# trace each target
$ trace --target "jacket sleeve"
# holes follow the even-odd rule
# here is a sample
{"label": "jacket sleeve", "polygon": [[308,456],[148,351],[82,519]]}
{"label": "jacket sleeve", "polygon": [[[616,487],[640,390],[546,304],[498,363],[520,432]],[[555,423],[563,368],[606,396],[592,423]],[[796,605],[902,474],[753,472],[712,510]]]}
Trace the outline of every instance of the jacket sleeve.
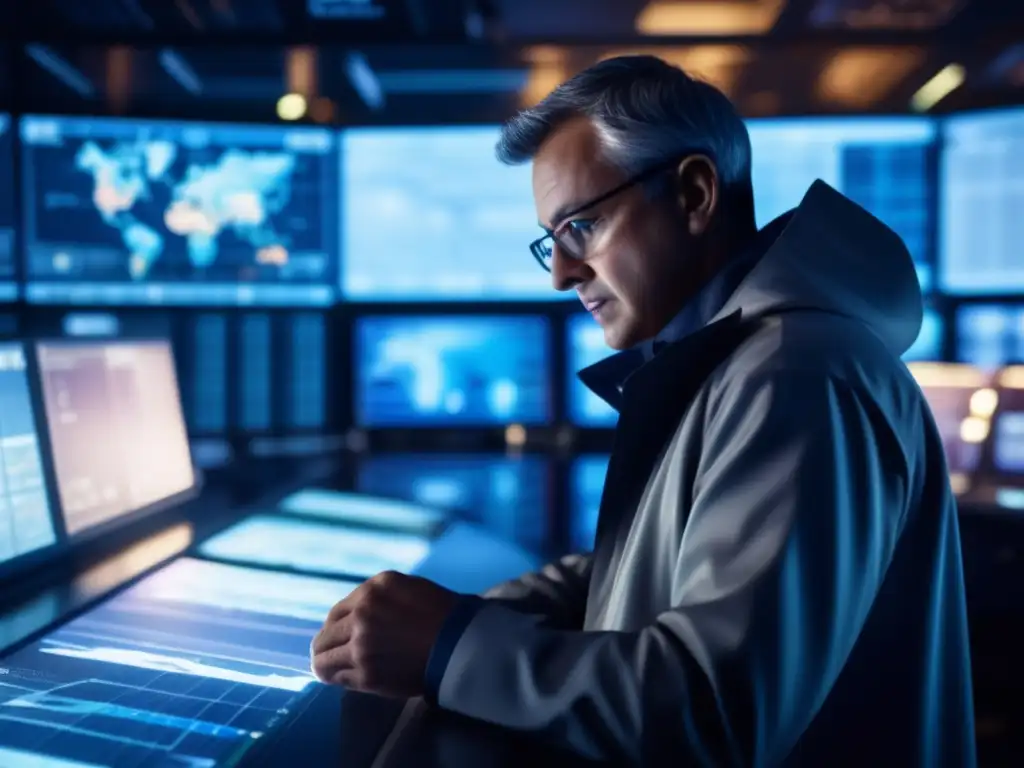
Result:
{"label": "jacket sleeve", "polygon": [[589,758],[722,766],[774,764],[783,760],[816,714],[847,659],[883,579],[903,524],[909,472],[904,455],[874,405],[842,382],[812,373],[782,372],[728,384],[709,396],[701,457],[697,469],[689,513],[672,579],[673,607],[635,631],[573,631],[546,627],[537,619],[499,605],[484,605],[475,613],[455,643],[435,693],[441,707],[507,727],[532,731]]}
{"label": "jacket sleeve", "polygon": [[542,616],[547,625],[564,629],[582,629],[590,578],[592,556],[575,554],[566,556],[543,567],[539,572],[526,574],[516,579],[501,583],[483,595],[491,601],[514,609],[520,612]]}

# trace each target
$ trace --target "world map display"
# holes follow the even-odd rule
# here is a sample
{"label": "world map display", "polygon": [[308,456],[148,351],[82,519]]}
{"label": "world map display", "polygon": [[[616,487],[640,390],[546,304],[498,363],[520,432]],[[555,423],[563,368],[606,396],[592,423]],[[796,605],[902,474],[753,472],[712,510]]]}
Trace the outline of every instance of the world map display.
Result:
{"label": "world map display", "polygon": [[[171,175],[179,147],[168,141],[116,143],[110,151],[104,151],[97,142],[86,141],[75,155],[75,168],[93,177],[92,202],[105,223],[118,231],[130,254],[129,272],[133,278],[144,278],[165,249],[167,233],[184,238],[190,263],[196,268],[208,268],[218,257],[221,233],[230,228],[238,239],[252,246],[257,264],[281,265],[287,263],[289,238],[276,230],[270,214],[279,214],[291,200],[292,178],[296,162],[295,155],[229,149],[210,165],[188,164],[181,180]],[[152,187],[163,184],[170,190],[171,202],[162,209],[162,222],[147,222],[137,210],[139,202],[153,199]]]}
{"label": "world map display", "polygon": [[337,283],[337,156],[334,136],[328,131],[308,128],[30,116],[23,120],[28,300],[37,302],[326,304],[332,299]]}

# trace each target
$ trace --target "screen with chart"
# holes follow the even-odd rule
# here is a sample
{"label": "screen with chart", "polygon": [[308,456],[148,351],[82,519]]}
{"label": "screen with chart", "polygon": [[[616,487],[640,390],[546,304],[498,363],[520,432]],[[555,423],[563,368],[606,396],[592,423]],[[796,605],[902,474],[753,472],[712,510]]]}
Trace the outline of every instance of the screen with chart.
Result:
{"label": "screen with chart", "polygon": [[603,330],[589,314],[574,314],[567,319],[567,370],[566,375],[568,414],[571,423],[586,427],[614,427],[618,418],[617,411],[587,388],[576,376],[579,371],[616,353],[605,344]]}
{"label": "screen with chart", "polygon": [[309,645],[331,607],[354,589],[356,583],[253,570],[182,558],[37,641],[0,660],[4,672],[0,689],[0,764],[7,767],[115,765],[119,768],[196,767],[232,766],[295,711],[316,685],[310,671]]}
{"label": "screen with chart", "polygon": [[22,119],[24,209],[27,299],[39,303],[326,305],[333,299],[337,270],[337,154],[334,133],[320,128],[226,125],[99,118],[30,116]]}
{"label": "screen with chart", "polygon": [[375,316],[359,318],[356,328],[356,419],[363,427],[445,427],[502,425],[512,423],[543,424],[551,417],[549,332],[547,318],[530,316]]}
{"label": "screen with chart", "polygon": [[570,545],[575,552],[591,551],[594,547],[600,506],[609,460],[608,455],[586,455],[578,458],[572,465],[570,481]]}
{"label": "screen with chart", "polygon": [[1024,361],[1024,305],[1005,305],[983,304],[961,306],[956,315],[957,359],[963,362],[982,367],[991,368]]}
{"label": "screen with chart", "polygon": [[762,226],[798,204],[813,181],[820,179],[842,192],[888,225],[903,239],[915,261],[923,290],[931,290],[933,286],[934,249],[932,244],[934,183],[930,166],[937,137],[935,123],[927,118],[802,118],[753,120],[748,123],[752,149],[752,174],[758,226]]}
{"label": "screen with chart", "polygon": [[1024,173],[1024,108],[953,116],[944,120],[944,148],[940,173],[941,268],[940,289],[953,294],[1006,294],[1024,291],[1024,185],[1021,180]]}
{"label": "screen with chart", "polygon": [[169,342],[108,341],[91,343],[43,342],[36,348],[60,504],[67,533],[71,536],[194,488],[195,479]]}
{"label": "screen with chart", "polygon": [[56,534],[45,482],[35,416],[26,369],[25,349],[20,344],[0,343],[0,564],[56,543]]}
{"label": "screen with chart", "polygon": [[942,361],[943,341],[945,330],[945,324],[942,315],[933,309],[926,308],[922,320],[922,325],[918,337],[910,348],[904,353],[903,358],[906,362],[927,361]]}
{"label": "screen with chart", "polygon": [[548,467],[544,460],[537,457],[516,457],[451,454],[447,455],[406,454],[370,457],[360,462],[357,471],[357,488],[364,493],[396,496],[428,506],[448,510],[460,518],[479,523],[503,538],[535,551],[547,541],[550,503]]}
{"label": "screen with chart", "polygon": [[945,451],[953,489],[958,492],[965,489],[971,475],[978,469],[983,451],[983,446],[990,433],[988,418],[992,415],[985,406],[992,395],[990,374],[973,366],[933,363],[911,363],[910,369],[921,388],[937,426]]}
{"label": "screen with chart", "polygon": [[552,288],[551,278],[530,255],[529,244],[542,235],[532,197],[530,164],[508,168],[496,160],[494,150],[499,134],[497,127],[466,127],[454,126],[347,130],[342,137],[342,295],[349,299],[364,301],[555,300],[567,298]]}
{"label": "screen with chart", "polygon": [[14,201],[14,172],[13,129],[10,115],[0,112],[0,301],[7,301],[18,298],[16,279],[14,237],[15,218]]}
{"label": "screen with chart", "polygon": [[236,524],[206,541],[199,549],[200,553],[212,558],[239,563],[285,568],[301,572],[348,576],[363,579],[387,570],[409,572],[425,559],[430,549],[429,541],[422,536],[386,531],[352,528],[269,515],[255,515]]}
{"label": "screen with chart", "polygon": [[435,531],[448,518],[444,511],[425,504],[411,503],[381,496],[313,488],[298,491],[284,498],[278,506],[278,510],[287,514],[293,514],[347,524],[360,525],[425,534]]}

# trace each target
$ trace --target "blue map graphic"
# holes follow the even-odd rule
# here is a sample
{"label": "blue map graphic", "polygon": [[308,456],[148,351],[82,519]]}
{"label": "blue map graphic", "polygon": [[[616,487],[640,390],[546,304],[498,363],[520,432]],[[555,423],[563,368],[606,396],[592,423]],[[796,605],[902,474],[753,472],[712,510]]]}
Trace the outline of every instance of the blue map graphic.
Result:
{"label": "blue map graphic", "polygon": [[28,297],[33,302],[180,304],[327,304],[336,290],[338,161],[335,135],[326,130],[302,127],[250,126],[112,119],[28,116],[22,120]]}
{"label": "blue map graphic", "polygon": [[91,140],[82,145],[75,157],[75,168],[91,175],[94,182],[92,200],[103,221],[118,231],[130,253],[129,271],[133,278],[143,278],[164,250],[166,239],[159,229],[141,220],[134,210],[138,201],[152,199],[152,185],[167,185],[171,191],[171,202],[163,210],[163,224],[167,231],[184,238],[191,263],[198,268],[208,267],[218,258],[220,233],[230,228],[238,238],[252,246],[258,263],[282,263],[287,259],[286,238],[276,231],[268,215],[280,213],[291,199],[291,180],[295,167],[295,157],[290,154],[228,150],[210,165],[188,165],[183,180],[174,179],[169,173],[179,150],[172,142],[164,141],[118,143],[108,152]]}

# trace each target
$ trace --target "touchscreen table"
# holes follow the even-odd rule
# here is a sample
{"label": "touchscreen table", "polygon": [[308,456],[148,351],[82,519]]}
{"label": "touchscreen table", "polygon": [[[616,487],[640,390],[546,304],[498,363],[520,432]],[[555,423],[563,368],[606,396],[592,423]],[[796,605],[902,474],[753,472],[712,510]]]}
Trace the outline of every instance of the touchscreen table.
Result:
{"label": "touchscreen table", "polygon": [[175,562],[118,595],[0,661],[0,765],[7,768],[107,766],[111,768],[216,767],[236,764],[260,739],[290,716],[316,684],[309,670],[309,645],[331,606],[354,589],[356,583],[247,569],[186,558]]}
{"label": "touchscreen table", "polygon": [[203,555],[225,561],[290,569],[295,571],[365,578],[387,570],[409,572],[427,556],[431,545],[426,538],[401,533],[357,529],[266,515],[255,515],[234,525],[205,542],[199,549]]}
{"label": "touchscreen table", "polygon": [[280,503],[279,508],[283,513],[309,516],[331,521],[356,525],[363,525],[422,534],[428,534],[437,529],[448,516],[441,510],[417,504],[387,498],[322,489],[311,488],[302,490],[288,496]]}

